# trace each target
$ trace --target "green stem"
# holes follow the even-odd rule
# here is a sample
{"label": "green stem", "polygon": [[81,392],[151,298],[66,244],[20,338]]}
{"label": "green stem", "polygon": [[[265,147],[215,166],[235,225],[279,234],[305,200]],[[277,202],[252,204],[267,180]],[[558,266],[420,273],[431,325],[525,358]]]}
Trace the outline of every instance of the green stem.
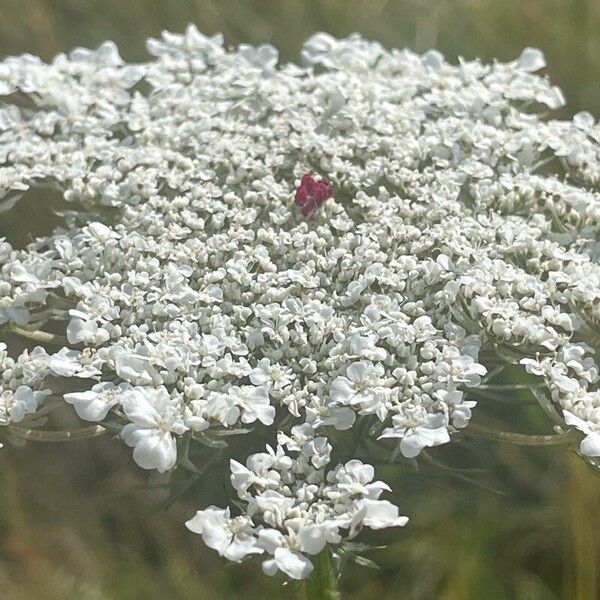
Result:
{"label": "green stem", "polygon": [[318,555],[311,558],[315,568],[309,579],[304,582],[304,591],[303,600],[340,600],[341,596],[338,590],[337,579],[333,569],[329,552],[325,550]]}
{"label": "green stem", "polygon": [[74,430],[58,431],[38,430],[22,428],[14,425],[8,425],[8,431],[14,436],[24,440],[43,442],[61,442],[74,441],[104,435],[107,431],[105,428],[99,425],[79,428]]}
{"label": "green stem", "polygon": [[572,430],[563,434],[549,435],[531,435],[497,430],[480,425],[471,423],[462,433],[467,436],[479,437],[502,442],[512,443],[517,445],[534,446],[562,446],[572,444],[578,440],[580,436],[576,431]]}
{"label": "green stem", "polygon": [[510,391],[517,390],[528,390],[532,388],[546,387],[546,384],[542,383],[535,384],[481,384],[477,386],[473,389],[506,390]]}

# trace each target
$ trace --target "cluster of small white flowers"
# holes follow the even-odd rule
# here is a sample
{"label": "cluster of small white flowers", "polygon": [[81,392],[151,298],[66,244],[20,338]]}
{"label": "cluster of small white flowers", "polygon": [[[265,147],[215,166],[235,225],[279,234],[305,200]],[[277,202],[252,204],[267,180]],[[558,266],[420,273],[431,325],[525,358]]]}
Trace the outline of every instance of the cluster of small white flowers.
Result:
{"label": "cluster of small white flowers", "polygon": [[10,357],[5,343],[0,342],[0,425],[6,425],[21,422],[29,414],[35,413],[46,397],[51,394],[51,390],[46,388],[44,382],[48,372],[43,359],[46,355],[39,346],[31,352],[25,351],[20,355],[17,361]]}
{"label": "cluster of small white flowers", "polygon": [[[278,50],[268,45],[224,50],[222,37],[207,38],[191,25],[183,36],[169,33],[148,42],[151,62],[125,65],[113,43],[56,57],[50,65],[26,54],[0,63],[0,214],[41,196],[62,218],[62,226],[21,248],[0,238],[0,332],[44,343],[22,353],[0,344],[0,424],[20,423],[60,392],[59,379],[71,380],[64,398],[82,419],[122,424],[121,435],[141,467],[166,471],[177,464],[179,436],[206,441],[218,434],[299,424],[321,441],[321,432],[352,429],[357,416],[370,421],[373,436],[396,439],[401,453],[410,459],[468,425],[475,402],[470,395],[493,364],[520,363],[547,384],[549,399],[584,436],[581,453],[600,457],[600,375],[594,353],[600,346],[600,127],[588,112],[567,121],[549,120],[543,112],[563,105],[562,93],[536,72],[546,64],[539,50],[526,49],[516,61],[486,65],[478,61],[448,64],[438,52],[389,51],[356,35],[341,41],[321,33],[310,38],[302,51],[303,65],[278,65]],[[311,454],[298,482],[290,475],[300,459],[278,458],[283,448],[308,456],[285,441],[264,469],[288,491],[253,482],[252,493],[233,482],[249,513],[232,521],[228,512],[211,508],[195,521],[208,543],[227,556],[267,551],[266,572],[282,569],[292,577],[309,569],[298,534],[314,515],[331,518],[331,498],[342,491],[342,480],[373,478],[369,467],[351,462],[326,474]],[[334,194],[306,217],[294,203],[294,192],[304,174],[313,173],[331,185]],[[333,542],[361,510],[345,502],[321,541]],[[358,493],[364,504],[377,499],[371,484]],[[268,490],[282,497],[260,504]],[[268,525],[280,532],[260,537]],[[218,535],[204,523],[219,522]]]}
{"label": "cluster of small white flowers", "polygon": [[232,517],[229,508],[223,509],[213,506],[199,511],[186,524],[191,531],[201,534],[206,544],[228,559],[238,562],[249,554],[265,554],[269,557],[263,561],[263,571],[271,576],[280,570],[293,579],[307,578],[315,567],[307,556],[319,554],[327,545],[336,545],[354,537],[364,528],[378,529],[406,525],[407,517],[399,516],[397,507],[379,496],[390,487],[380,481],[374,481],[374,468],[356,459],[329,469],[331,448],[326,438],[317,436],[309,424],[294,426],[290,435],[280,434],[276,451],[267,445],[267,452],[254,454],[249,457],[245,466],[236,461],[231,460],[231,482],[245,508],[240,516]]}

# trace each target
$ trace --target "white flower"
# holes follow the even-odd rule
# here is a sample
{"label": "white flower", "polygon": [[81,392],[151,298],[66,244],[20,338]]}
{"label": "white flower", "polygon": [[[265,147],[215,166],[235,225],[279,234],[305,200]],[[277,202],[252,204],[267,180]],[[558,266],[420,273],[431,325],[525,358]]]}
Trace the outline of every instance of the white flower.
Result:
{"label": "white flower", "polygon": [[289,550],[288,548],[280,547],[275,550],[272,559],[265,560],[262,565],[264,573],[268,575],[274,575],[279,569],[293,579],[299,580],[308,578],[314,569],[314,566],[311,561],[300,553]]}
{"label": "white flower", "polygon": [[27,414],[34,413],[38,408],[46,396],[51,394],[50,390],[35,391],[27,386],[20,386],[13,392],[5,393],[4,400],[5,409],[9,416],[12,422],[19,422],[23,420]]}
{"label": "white flower", "polygon": [[[202,536],[207,544],[232,560],[239,560],[249,553],[264,552],[269,556],[263,562],[263,571],[270,576],[281,571],[294,580],[309,577],[314,567],[307,555],[317,555],[329,545],[335,545],[356,536],[362,527],[377,529],[406,525],[407,518],[399,516],[397,507],[387,501],[379,500],[380,493],[390,489],[382,482],[374,481],[374,468],[356,459],[328,470],[329,453],[323,458],[323,446],[330,447],[325,438],[314,438],[310,427],[305,425],[292,428],[291,436],[280,435],[277,450],[267,447],[268,452],[251,455],[244,466],[236,461],[231,461],[231,480],[247,515],[231,519],[229,510],[212,507],[199,513],[187,526]],[[311,460],[316,456],[320,457],[318,461]]]}
{"label": "white flower", "polygon": [[178,401],[171,398],[166,388],[162,386],[158,388],[137,387],[126,393],[122,401],[122,407],[125,414],[131,422],[123,427],[120,435],[129,446],[134,447],[133,458],[138,465],[145,469],[156,469],[160,472],[164,472],[175,466],[177,458],[176,442],[173,434],[181,435],[188,429],[184,423],[182,407]]}
{"label": "white flower", "polygon": [[115,366],[115,371],[121,378],[130,383],[138,385],[151,385],[154,381],[154,370],[147,356],[136,353],[124,351],[118,351],[117,355],[114,362]]}
{"label": "white flower", "polygon": [[272,425],[275,415],[275,407],[271,406],[269,402],[269,395],[265,386],[242,386],[240,387],[233,387],[228,390],[228,395],[234,403],[242,409],[242,422],[247,423],[252,423],[257,420],[266,425]]}
{"label": "white flower", "polygon": [[249,375],[250,381],[257,386],[266,386],[270,395],[277,397],[281,397],[293,382],[293,374],[291,368],[283,368],[277,364],[272,365],[269,358],[264,358],[258,361],[257,367],[252,370]]}
{"label": "white flower", "polygon": [[404,526],[408,521],[408,517],[399,515],[398,507],[386,500],[375,500],[365,499],[360,501],[360,509],[364,508],[365,512],[362,522],[365,526],[374,529],[380,529],[398,526]]}
{"label": "white flower", "polygon": [[64,398],[66,402],[73,405],[79,417],[85,420],[92,421],[102,421],[107,415],[110,409],[119,404],[121,399],[125,397],[125,393],[131,390],[131,385],[124,383],[116,386],[111,382],[105,382],[94,385],[89,391],[68,393],[64,394]]}
{"label": "white flower", "polygon": [[523,50],[517,62],[518,67],[523,70],[529,72],[534,72],[545,67],[546,63],[544,55],[542,51],[536,48],[532,48],[528,47]]}
{"label": "white flower", "polygon": [[375,474],[375,470],[372,466],[355,459],[347,462],[336,473],[336,479],[340,488],[346,490],[349,495],[359,494],[365,494],[369,497],[378,497],[382,490],[389,490],[388,486],[380,482],[371,483]]}
{"label": "white flower", "polygon": [[65,377],[94,378],[101,375],[102,360],[98,356],[88,358],[84,353],[66,348],[62,348],[59,352],[49,355],[46,361],[47,366],[54,375]]}
{"label": "white flower", "polygon": [[380,438],[400,438],[400,451],[406,458],[413,458],[419,454],[423,448],[435,446],[449,442],[450,438],[447,428],[447,420],[444,414],[440,413],[434,414],[428,414],[422,409],[407,410],[405,414],[398,414],[393,417],[393,427],[384,430]]}
{"label": "white flower", "polygon": [[[187,56],[198,60],[202,57],[209,58],[213,58],[222,53],[223,36],[219,34],[209,38],[201,33],[194,24],[189,24],[184,35],[179,35],[164,31],[162,33],[162,40],[150,39],[147,43],[148,52],[157,57],[168,59],[166,63],[166,68],[177,68],[177,59],[184,60]],[[205,66],[203,62],[198,62],[193,65],[200,70]]]}
{"label": "white flower", "polygon": [[71,311],[72,314],[77,314],[78,316],[73,316],[67,328],[67,338],[70,344],[74,344],[83,343],[93,345],[99,345],[107,341],[110,337],[107,330],[99,326],[95,320],[88,319],[86,315],[79,315],[78,311]]}
{"label": "white flower", "polygon": [[383,366],[379,363],[375,365],[368,361],[359,361],[348,366],[346,370],[346,376],[337,378],[331,383],[330,396],[332,402],[343,405],[359,406],[366,414],[380,411],[387,392],[383,378],[384,372]]}
{"label": "white flower", "polygon": [[324,401],[317,397],[313,397],[310,402],[306,407],[306,421],[315,429],[322,427],[332,426],[338,430],[346,430],[352,427],[356,418],[356,414],[351,408],[343,406],[337,406],[331,402]]}
{"label": "white flower", "polygon": [[206,401],[192,401],[191,406],[193,412],[201,415],[206,420],[213,420],[227,427],[235,425],[238,421],[240,417],[241,411],[234,398],[226,394],[218,392],[210,392]]}
{"label": "white flower", "polygon": [[231,519],[229,508],[221,509],[211,506],[206,509],[198,511],[194,517],[186,522],[186,526],[193,532],[201,535],[207,546],[214,549],[222,556],[237,563],[250,554],[261,554],[264,550],[258,546],[256,538],[251,534],[252,522],[250,518],[243,516]]}
{"label": "white flower", "polygon": [[486,375],[487,369],[476,361],[472,356],[461,354],[459,350],[449,346],[437,365],[438,371],[438,381],[442,382],[457,383],[463,383],[470,388],[479,385],[482,376]]}
{"label": "white flower", "polygon": [[471,409],[477,405],[476,401],[463,400],[464,393],[459,390],[448,390],[442,389],[436,391],[434,395],[445,407],[453,426],[458,429],[466,428],[471,418],[472,414]]}
{"label": "white flower", "polygon": [[326,67],[334,69],[342,69],[350,67],[359,70],[365,69],[373,65],[381,55],[383,51],[379,44],[365,41],[357,33],[344,40],[338,40],[328,34],[320,32],[312,36],[304,45],[302,51],[302,57],[305,62],[312,65],[320,64]]}
{"label": "white flower", "polygon": [[319,554],[325,547],[328,543],[335,544],[341,542],[341,536],[338,532],[340,527],[333,521],[331,522],[319,523],[315,524],[305,525],[299,528],[297,536],[299,548],[301,551],[311,555]]}
{"label": "white flower", "polygon": [[600,456],[600,428],[593,429],[587,422],[566,410],[563,410],[563,415],[566,423],[575,427],[586,435],[585,436],[580,445],[580,450],[583,455],[591,457],[596,457]]}
{"label": "white flower", "polygon": [[17,325],[26,325],[30,319],[30,314],[26,307],[18,306],[12,306],[4,307],[0,305],[0,324],[9,323],[11,322]]}
{"label": "white flower", "polygon": [[255,47],[245,44],[240,44],[238,51],[239,55],[252,66],[267,74],[272,72],[277,65],[279,54],[276,48],[269,44],[265,44]]}

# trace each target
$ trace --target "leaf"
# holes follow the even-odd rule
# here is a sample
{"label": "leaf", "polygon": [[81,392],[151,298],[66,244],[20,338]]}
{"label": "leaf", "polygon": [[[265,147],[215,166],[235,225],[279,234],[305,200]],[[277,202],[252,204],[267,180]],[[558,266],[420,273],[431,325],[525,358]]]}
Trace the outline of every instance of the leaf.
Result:
{"label": "leaf", "polygon": [[204,434],[202,433],[193,437],[196,440],[205,446],[212,448],[218,448],[222,449],[228,447],[227,441],[219,440],[215,440]]}
{"label": "leaf", "polygon": [[360,566],[376,570],[380,570],[380,567],[373,561],[365,557],[358,555],[352,557],[353,561]]}
{"label": "leaf", "polygon": [[240,435],[250,433],[255,429],[252,428],[239,428],[235,429],[229,429],[219,430],[212,433],[217,437],[224,437]]}

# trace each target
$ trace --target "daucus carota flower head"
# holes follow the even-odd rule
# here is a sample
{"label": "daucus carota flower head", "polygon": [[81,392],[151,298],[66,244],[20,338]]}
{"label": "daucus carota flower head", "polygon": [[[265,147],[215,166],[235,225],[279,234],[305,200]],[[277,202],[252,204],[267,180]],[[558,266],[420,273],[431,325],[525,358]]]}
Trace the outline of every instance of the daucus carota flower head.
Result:
{"label": "daucus carota flower head", "polygon": [[231,480],[239,500],[229,508],[204,507],[188,526],[231,561],[260,553],[265,571],[300,579],[312,571],[311,556],[324,549],[335,553],[361,530],[405,524],[394,504],[379,497],[387,488],[355,454],[338,460],[333,445],[349,436],[412,460],[465,432],[482,403],[475,400],[498,365],[516,364],[540,381],[536,397],[562,428],[574,427],[581,454],[591,458],[600,454],[600,371],[597,358],[600,336],[600,126],[588,112],[563,121],[544,116],[564,102],[561,92],[536,72],[545,65],[541,52],[527,48],[515,62],[484,64],[477,60],[451,65],[437,52],[389,51],[356,35],[344,40],[318,33],[302,48],[302,66],[278,64],[278,50],[268,45],[225,50],[221,36],[207,37],[192,26],[183,35],[167,33],[149,43],[150,61],[126,65],[113,43],[56,57],[49,65],[32,56],[8,57],[0,65],[0,214],[37,200],[60,217],[59,226],[26,243],[10,230],[0,242],[0,332],[8,342],[0,344],[0,426],[21,433],[58,404],[116,433],[133,451],[133,460],[146,470],[196,469],[190,457],[201,447],[212,453],[229,443]]}

